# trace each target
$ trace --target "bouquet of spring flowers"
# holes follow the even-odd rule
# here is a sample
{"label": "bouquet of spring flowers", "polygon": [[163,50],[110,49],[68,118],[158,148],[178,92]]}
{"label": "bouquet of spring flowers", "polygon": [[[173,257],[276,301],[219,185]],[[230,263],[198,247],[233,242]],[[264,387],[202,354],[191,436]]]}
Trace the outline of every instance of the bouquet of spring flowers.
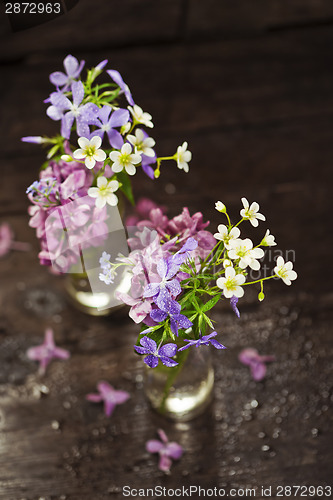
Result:
{"label": "bouquet of spring flowers", "polygon": [[[217,335],[209,313],[222,298],[228,300],[235,313],[239,318],[238,301],[244,294],[245,287],[251,285],[259,285],[259,301],[264,299],[263,285],[266,280],[280,278],[288,285],[297,277],[292,262],[285,262],[282,256],[278,257],[272,274],[251,280],[251,270],[259,271],[261,267],[260,259],[264,256],[263,248],[276,245],[274,236],[268,230],[255,247],[251,239],[241,237],[240,224],[248,221],[255,227],[265,218],[259,211],[259,205],[254,202],[250,206],[246,198],[242,198],[243,207],[240,212],[241,219],[233,225],[223,202],[216,202],[216,209],[227,217],[226,224],[220,224],[214,236],[208,232],[201,213],[190,216],[188,209],[184,208],[182,214],[170,220],[157,208],[151,210],[149,219],[138,223],[139,231],[128,241],[132,250],[127,257],[119,256],[115,262],[111,262],[110,255],[104,252],[100,260],[101,270],[100,279],[111,285],[119,267],[126,266],[132,273],[130,294],[119,294],[119,298],[131,306],[130,317],[137,323],[141,323],[141,331],[134,349],[143,359],[147,366],[154,369],[160,365],[179,371],[180,365],[184,363],[188,351],[203,346],[212,346],[217,349],[226,348],[216,339]],[[167,383],[166,390],[170,390],[171,384]]]}
{"label": "bouquet of spring flowers", "polygon": [[[41,245],[40,264],[52,266],[55,271],[66,272],[77,262],[83,262],[81,250],[100,246],[112,229],[112,219],[117,218],[119,197],[119,191],[134,205],[134,199],[131,180],[139,166],[151,180],[160,176],[161,161],[174,160],[179,168],[188,173],[191,154],[185,141],[172,156],[157,157],[155,150],[155,140],[144,130],[153,128],[152,116],[136,104],[129,89],[119,72],[112,69],[104,71],[108,61],[104,60],[95,67],[87,71],[86,78],[80,78],[85,63],[68,54],[64,61],[65,72],[57,71],[50,75],[50,81],[56,88],[45,101],[48,105],[46,112],[49,118],[60,123],[60,134],[53,137],[31,136],[21,138],[25,142],[38,143],[48,148],[47,161],[42,165],[38,179],[28,187],[27,192],[30,202],[29,213],[31,217],[29,225],[35,228]],[[96,82],[103,72],[107,81]]]}

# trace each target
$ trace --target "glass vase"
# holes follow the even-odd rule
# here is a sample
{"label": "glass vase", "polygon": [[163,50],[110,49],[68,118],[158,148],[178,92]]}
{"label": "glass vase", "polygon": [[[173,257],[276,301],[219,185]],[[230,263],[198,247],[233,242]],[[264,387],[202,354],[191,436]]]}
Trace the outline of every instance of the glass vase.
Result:
{"label": "glass vase", "polygon": [[212,360],[211,349],[207,346],[201,346],[197,347],[191,347],[181,352],[178,352],[174,359],[179,363],[176,367],[168,368],[160,362],[156,368],[145,367],[144,387],[145,393],[152,407],[161,414],[171,419],[178,421],[187,421],[201,414],[211,402],[213,394],[214,378],[214,372]]}

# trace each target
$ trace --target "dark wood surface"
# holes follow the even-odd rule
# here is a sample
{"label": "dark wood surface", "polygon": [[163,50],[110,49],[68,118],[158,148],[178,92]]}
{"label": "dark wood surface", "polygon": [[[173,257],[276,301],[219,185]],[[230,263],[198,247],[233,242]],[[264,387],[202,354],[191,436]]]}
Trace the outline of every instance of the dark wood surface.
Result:
{"label": "dark wood surface", "polygon": [[[30,253],[13,252],[0,260],[0,500],[68,499],[83,500],[122,498],[122,486],[140,487],[197,485],[208,488],[256,487],[259,499],[261,486],[294,485],[324,485],[332,483],[332,270],[331,266],[332,244],[333,72],[333,3],[329,0],[252,1],[242,0],[99,1],[92,10],[90,0],[83,0],[65,16],[30,30],[11,34],[5,19],[1,29],[1,155],[0,220],[11,223],[18,239],[33,244]],[[20,136],[56,133],[57,125],[46,117],[43,100],[52,89],[47,75],[60,67],[67,52],[86,60],[89,67],[105,58],[125,76],[137,103],[153,115],[160,156],[172,152],[186,139],[194,156],[188,176],[167,165],[156,183],[139,174],[135,180],[136,196],[147,195],[168,206],[171,217],[187,205],[192,212],[201,210],[210,221],[212,232],[220,220],[213,204],[221,198],[236,218],[242,195],[259,202],[269,227],[283,251],[294,250],[298,280],[290,288],[277,281],[268,286],[265,301],[259,304],[251,291],[240,304],[241,320],[237,320],[224,303],[214,313],[221,340],[229,350],[214,353],[216,374],[215,401],[204,415],[186,424],[172,423],[153,413],[145,399],[141,382],[142,362],[130,349],[139,329],[125,316],[92,319],[67,304],[62,281],[37,264],[38,243],[28,223],[25,189],[35,178],[44,153],[36,146],[20,143]],[[72,352],[69,362],[53,362],[44,378],[37,375],[37,365],[26,358],[26,349],[41,342],[46,326],[53,327],[57,343]],[[157,470],[157,457],[145,452],[145,441],[154,438],[159,427],[186,449],[183,458],[173,465],[169,476]],[[101,378],[131,393],[131,399],[107,419],[100,406],[84,401]],[[255,383],[237,357],[241,348],[250,346],[277,357],[263,382]],[[258,401],[258,406],[251,409],[251,401]]]}

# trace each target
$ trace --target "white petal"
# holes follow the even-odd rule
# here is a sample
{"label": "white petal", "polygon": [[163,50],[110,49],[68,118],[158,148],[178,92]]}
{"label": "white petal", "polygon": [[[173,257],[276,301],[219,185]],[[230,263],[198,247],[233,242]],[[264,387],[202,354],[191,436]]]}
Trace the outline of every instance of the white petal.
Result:
{"label": "white petal", "polygon": [[106,177],[102,176],[101,176],[97,178],[97,185],[99,188],[104,187],[107,185],[108,181]]}
{"label": "white petal", "polygon": [[116,206],[118,202],[118,198],[115,194],[111,193],[106,198],[107,203],[111,206]]}
{"label": "white petal", "polygon": [[123,169],[123,165],[122,165],[117,162],[115,162],[114,164],[113,162],[112,169],[114,173],[118,173],[122,171]]}
{"label": "white petal", "polygon": [[88,145],[89,147],[89,142],[90,142],[87,138],[83,137],[80,137],[78,140],[78,142],[79,146],[83,149],[87,147]]}
{"label": "white petal", "polygon": [[96,187],[92,187],[88,189],[88,194],[90,197],[97,198],[99,195],[99,189]]}
{"label": "white petal", "polygon": [[125,166],[125,169],[129,176],[130,175],[135,175],[136,171],[136,169],[133,164],[129,164]]}
{"label": "white petal", "polygon": [[238,288],[237,286],[234,292],[234,295],[239,298],[243,297],[244,293],[244,289],[243,288],[239,286]]}
{"label": "white petal", "polygon": [[116,180],[112,180],[109,182],[109,186],[112,192],[116,191],[119,187],[119,182]]}
{"label": "white petal", "polygon": [[130,157],[130,159],[131,163],[136,164],[140,163],[141,161],[141,155],[139,154],[132,154]]}
{"label": "white petal", "polygon": [[242,202],[245,210],[246,209],[249,207],[249,203],[247,199],[244,197],[242,198],[241,199]]}
{"label": "white petal", "polygon": [[78,149],[74,151],[73,156],[76,159],[81,159],[85,158],[86,154],[82,149]]}
{"label": "white petal", "polygon": [[110,159],[114,162],[118,161],[118,160],[120,156],[120,152],[118,151],[111,151],[109,155]]}
{"label": "white petal", "polygon": [[240,235],[240,231],[238,227],[233,227],[230,232],[230,237],[233,239],[235,239],[239,237]]}
{"label": "white petal", "polygon": [[121,154],[130,154],[132,151],[132,147],[129,143],[125,143],[122,147],[121,150]]}
{"label": "white petal", "polygon": [[100,149],[96,151],[93,156],[96,161],[104,161],[106,158],[106,154],[102,149],[101,151]]}
{"label": "white petal", "polygon": [[95,159],[93,157],[89,156],[90,157],[86,157],[85,162],[86,167],[89,169],[95,168],[94,167],[96,163]]}
{"label": "white petal", "polygon": [[95,204],[97,208],[103,208],[106,204],[106,199],[103,197],[99,197],[98,199],[97,197]]}

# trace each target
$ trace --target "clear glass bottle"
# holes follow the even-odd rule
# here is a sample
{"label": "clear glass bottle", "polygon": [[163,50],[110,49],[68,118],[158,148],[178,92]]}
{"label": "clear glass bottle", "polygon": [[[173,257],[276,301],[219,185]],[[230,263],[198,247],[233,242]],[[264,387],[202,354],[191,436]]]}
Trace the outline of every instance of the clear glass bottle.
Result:
{"label": "clear glass bottle", "polygon": [[206,408],[212,399],[214,383],[214,373],[211,350],[208,346],[204,346],[197,347],[193,346],[181,352],[174,358],[179,364],[173,368],[169,368],[165,366],[160,362],[156,368],[150,368],[145,366],[144,389],[147,397],[154,409],[168,418],[179,421],[187,421],[201,414]]}

